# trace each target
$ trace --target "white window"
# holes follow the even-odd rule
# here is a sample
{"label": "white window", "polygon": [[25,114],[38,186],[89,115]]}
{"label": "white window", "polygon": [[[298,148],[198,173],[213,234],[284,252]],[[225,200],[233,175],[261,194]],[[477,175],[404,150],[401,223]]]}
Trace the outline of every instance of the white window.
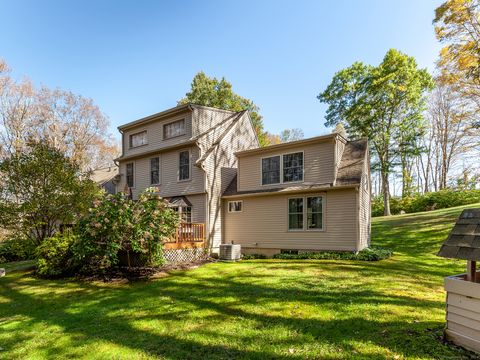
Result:
{"label": "white window", "polygon": [[133,163],[129,163],[127,164],[126,165],[126,182],[128,187],[134,187],[134,165]]}
{"label": "white window", "polygon": [[272,184],[276,184],[280,183],[280,156],[273,156],[275,157],[262,158],[262,185]]}
{"label": "white window", "polygon": [[304,152],[295,152],[297,153],[292,153],[263,158],[261,166],[262,174],[262,185],[277,184],[293,182],[301,182],[304,178]]}
{"label": "white window", "polygon": [[287,154],[283,155],[283,182],[292,182],[303,181],[303,152],[296,152],[298,153]]}
{"label": "white window", "polygon": [[243,201],[229,201],[228,204],[228,211],[229,213],[236,212],[242,212],[243,206]]}
{"label": "white window", "polygon": [[301,198],[292,198],[288,200],[288,226],[289,230],[303,230],[303,200],[305,199]]}
{"label": "white window", "polygon": [[138,147],[139,146],[146,145],[147,143],[147,131],[144,131],[130,135],[129,140],[129,144],[130,148]]}
{"label": "white window", "polygon": [[160,183],[160,168],[159,163],[160,165],[159,157],[155,157],[150,159],[150,184],[152,185],[156,185]]}
{"label": "white window", "polygon": [[185,119],[183,119],[167,124],[165,124],[163,128],[164,130],[164,139],[167,139],[183,135],[186,133],[185,128]]}
{"label": "white window", "polygon": [[180,216],[182,222],[185,223],[192,223],[192,207],[190,206],[176,206],[171,208],[177,212]]}
{"label": "white window", "polygon": [[307,197],[307,230],[321,230],[323,227],[323,198],[320,196],[314,196],[312,197]]}
{"label": "white window", "polygon": [[190,178],[190,153],[187,149],[187,151],[183,151],[179,153],[179,181],[191,179]]}
{"label": "white window", "polygon": [[323,196],[309,196],[293,198],[288,199],[288,230],[323,230],[323,203],[324,205]]}

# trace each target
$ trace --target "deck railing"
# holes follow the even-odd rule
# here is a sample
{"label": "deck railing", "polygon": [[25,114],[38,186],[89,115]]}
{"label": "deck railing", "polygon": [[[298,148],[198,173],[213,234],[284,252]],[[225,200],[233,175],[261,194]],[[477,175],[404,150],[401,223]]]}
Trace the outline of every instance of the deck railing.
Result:
{"label": "deck railing", "polygon": [[167,241],[167,243],[204,242],[205,240],[205,224],[201,223],[180,223],[175,234],[172,238]]}

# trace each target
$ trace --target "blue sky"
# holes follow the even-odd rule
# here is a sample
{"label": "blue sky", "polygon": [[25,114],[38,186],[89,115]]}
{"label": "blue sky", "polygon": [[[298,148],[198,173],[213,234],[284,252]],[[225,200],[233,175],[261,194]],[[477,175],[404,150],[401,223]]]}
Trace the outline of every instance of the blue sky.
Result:
{"label": "blue sky", "polygon": [[0,57],[5,59],[17,77],[28,76],[37,84],[66,89],[93,99],[110,119],[112,133],[117,134],[116,126],[171,107],[189,90],[191,79],[200,69],[211,76],[226,77],[240,95],[250,98],[260,107],[266,130],[277,133],[286,128],[297,127],[303,129],[307,137],[325,133],[324,120],[325,107],[315,98],[328,84],[335,72],[357,60],[377,65],[389,48],[396,48],[416,58],[420,66],[433,70],[440,46],[435,38],[432,23],[434,9],[443,1],[423,0],[395,0],[239,1],[39,1],[2,0],[0,10]]}

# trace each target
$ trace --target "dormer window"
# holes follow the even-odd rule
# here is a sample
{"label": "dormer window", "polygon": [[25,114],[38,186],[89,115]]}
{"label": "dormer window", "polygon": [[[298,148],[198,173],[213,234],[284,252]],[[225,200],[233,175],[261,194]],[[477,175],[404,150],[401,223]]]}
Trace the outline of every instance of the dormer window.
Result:
{"label": "dormer window", "polygon": [[165,124],[163,128],[163,135],[164,139],[168,139],[183,135],[186,133],[185,126],[185,119],[182,119],[171,123]]}
{"label": "dormer window", "polygon": [[279,155],[270,157],[262,158],[262,185],[279,184],[293,182],[302,182],[304,175],[304,156],[303,152],[292,153]]}
{"label": "dormer window", "polygon": [[133,134],[131,134],[129,138],[129,147],[132,148],[141,146],[147,144],[147,131],[144,131]]}
{"label": "dormer window", "polygon": [[303,181],[303,152],[294,153],[288,154],[283,155],[283,183],[290,182],[296,182]]}
{"label": "dormer window", "polygon": [[272,156],[274,157],[262,158],[262,185],[275,184],[280,183],[280,156]]}

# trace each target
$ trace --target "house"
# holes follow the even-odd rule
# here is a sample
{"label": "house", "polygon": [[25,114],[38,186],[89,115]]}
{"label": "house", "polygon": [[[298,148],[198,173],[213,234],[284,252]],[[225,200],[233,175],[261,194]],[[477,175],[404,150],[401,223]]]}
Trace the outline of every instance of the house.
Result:
{"label": "house", "polygon": [[116,189],[122,190],[129,187],[135,200],[144,189],[153,186],[158,187],[160,196],[167,199],[173,208],[178,211],[183,221],[182,227],[176,237],[181,240],[194,240],[205,236],[205,242],[212,251],[217,251],[222,241],[222,201],[221,196],[236,174],[237,162],[234,152],[257,148],[259,144],[248,111],[234,112],[188,104],[179,106],[118,127],[122,137],[122,154],[118,159],[120,179]]}
{"label": "house", "polygon": [[248,111],[234,112],[189,104],[179,106],[118,127],[122,135],[122,156],[117,159],[119,166],[118,190],[129,188],[134,199],[147,187],[156,186],[161,196],[167,199],[183,220],[177,238],[181,243],[204,237],[206,246],[213,252],[217,252],[221,243],[242,244],[242,252],[271,255],[283,251],[306,251],[327,250],[358,251],[368,246],[370,235],[370,170],[367,140],[348,141],[344,134],[337,133],[260,148]]}
{"label": "house", "polygon": [[334,133],[308,139],[259,148],[236,152],[238,167],[237,175],[223,194],[224,227],[223,240],[228,243],[242,244],[242,253],[259,253],[271,255],[285,251],[316,251],[320,250],[359,251],[369,245],[370,239],[370,167],[367,140],[347,141],[345,135]]}
{"label": "house", "polygon": [[118,166],[110,166],[108,167],[100,168],[92,171],[91,180],[95,182],[98,186],[105,190],[106,193],[111,194],[115,194],[117,190],[118,174]]}

